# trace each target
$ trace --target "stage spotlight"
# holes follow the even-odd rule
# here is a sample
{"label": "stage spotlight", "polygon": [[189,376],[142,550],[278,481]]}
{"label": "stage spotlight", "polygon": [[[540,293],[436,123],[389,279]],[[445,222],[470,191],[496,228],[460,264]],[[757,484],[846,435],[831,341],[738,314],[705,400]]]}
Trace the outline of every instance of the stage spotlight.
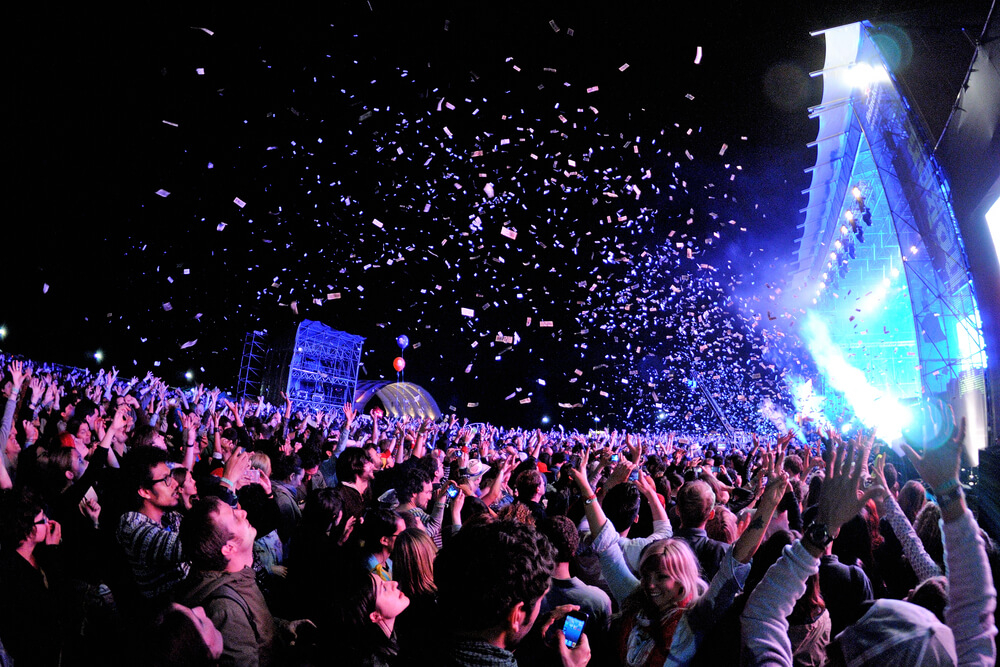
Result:
{"label": "stage spotlight", "polygon": [[847,69],[846,74],[849,82],[852,87],[866,89],[879,82],[889,80],[889,74],[883,66],[873,67],[869,63],[862,62],[854,65]]}
{"label": "stage spotlight", "polygon": [[854,215],[852,210],[847,210],[844,214],[845,219],[850,223],[854,224]]}
{"label": "stage spotlight", "polygon": [[860,201],[862,198],[862,193],[859,187],[855,186],[852,190],[852,194],[856,200]]}
{"label": "stage spotlight", "polygon": [[866,209],[862,215],[862,219],[864,223],[868,226],[872,226],[872,217],[870,209]]}

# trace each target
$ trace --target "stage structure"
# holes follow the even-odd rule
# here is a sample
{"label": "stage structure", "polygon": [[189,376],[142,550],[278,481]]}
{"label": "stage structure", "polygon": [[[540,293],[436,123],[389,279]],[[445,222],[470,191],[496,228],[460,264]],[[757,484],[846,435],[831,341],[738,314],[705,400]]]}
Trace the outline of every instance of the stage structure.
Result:
{"label": "stage structure", "polygon": [[986,443],[986,353],[979,310],[960,229],[951,203],[949,182],[932,154],[932,147],[873,37],[879,31],[868,21],[813,33],[825,37],[827,51],[824,69],[813,74],[824,78],[823,102],[809,111],[819,122],[816,165],[807,170],[812,176],[802,229],[794,281],[798,296],[795,307],[806,309],[826,322],[832,340],[850,365],[863,371],[868,382],[895,399],[910,403],[920,399],[941,398],[969,421],[967,445],[973,458]]}
{"label": "stage structure", "polygon": [[335,330],[319,322],[304,320],[294,331],[284,335],[270,337],[262,383],[262,392],[271,404],[283,405],[280,393],[284,392],[290,398],[295,409],[309,409],[339,412],[345,403],[353,403],[364,340],[362,337]]}
{"label": "stage structure", "polygon": [[261,384],[263,377],[265,365],[267,331],[249,331],[245,336],[237,388],[237,395],[241,397],[258,397],[261,393]]}
{"label": "stage structure", "polygon": [[366,407],[370,401],[377,398],[386,414],[393,417],[406,416],[417,418],[430,418],[434,420],[440,419],[441,412],[434,398],[423,388],[415,384],[407,382],[378,381],[358,383],[353,405],[360,411],[369,412]]}

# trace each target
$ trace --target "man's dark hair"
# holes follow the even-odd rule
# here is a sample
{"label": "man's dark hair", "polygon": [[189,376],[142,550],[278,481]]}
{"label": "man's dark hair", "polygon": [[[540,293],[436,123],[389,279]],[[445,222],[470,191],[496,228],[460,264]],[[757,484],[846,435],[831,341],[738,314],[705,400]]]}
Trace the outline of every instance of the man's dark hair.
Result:
{"label": "man's dark hair", "polygon": [[312,448],[303,448],[300,454],[302,469],[307,470],[317,467],[321,461],[321,457],[318,451]]}
{"label": "man's dark hair", "polygon": [[148,446],[137,446],[130,450],[124,458],[121,467],[126,490],[129,495],[134,497],[135,502],[141,507],[142,499],[138,494],[139,489],[151,489],[153,485],[152,469],[158,465],[167,463],[167,453],[159,448]]}
{"label": "man's dark hair", "polygon": [[359,447],[350,447],[340,454],[336,463],[336,473],[339,482],[355,482],[364,472],[365,463],[370,460],[364,450]]}
{"label": "man's dark hair", "polygon": [[627,528],[638,518],[641,504],[641,494],[637,486],[631,483],[622,483],[611,488],[606,495],[602,506],[608,518],[619,532]]}
{"label": "man's dark hair", "polygon": [[883,470],[884,476],[887,484],[890,490],[894,488],[898,481],[898,475],[896,467],[891,463],[886,463]]}
{"label": "man's dark hair", "polygon": [[6,552],[12,552],[33,532],[35,518],[44,508],[41,497],[26,489],[17,489],[7,492],[0,507],[0,547]]}
{"label": "man's dark hair", "polygon": [[303,462],[297,454],[293,454],[278,457],[273,463],[272,477],[277,480],[283,481],[287,481],[294,475],[303,470]]}
{"label": "man's dark hair", "polygon": [[427,473],[430,481],[432,481],[434,476],[437,473],[439,464],[432,454],[428,454],[423,457],[414,459],[412,458],[408,460],[412,466]]}
{"label": "man's dark hair", "polygon": [[442,548],[434,564],[435,581],[438,587],[439,602],[445,618],[460,619],[464,628],[474,632],[479,632],[500,626],[512,608],[519,602],[523,602],[528,612],[547,590],[554,565],[552,548],[547,539],[532,527],[512,521],[497,521],[489,523],[479,523],[466,526]]}
{"label": "man's dark hair", "polygon": [[536,469],[530,469],[522,472],[516,479],[516,489],[517,497],[523,502],[533,500],[540,486],[544,486],[544,479],[540,472]]}
{"label": "man's dark hair", "polygon": [[543,520],[537,526],[549,541],[553,548],[555,561],[557,563],[569,562],[576,553],[579,546],[580,538],[579,532],[573,522],[567,516],[557,515]]}
{"label": "man's dark hair", "polygon": [[158,432],[156,428],[148,424],[137,424],[129,440],[129,445],[131,448],[148,447],[152,446]]}
{"label": "man's dark hair", "polygon": [[396,489],[397,497],[400,503],[408,503],[412,501],[414,496],[423,490],[423,485],[431,482],[432,478],[427,472],[419,467],[413,466],[403,472]]}
{"label": "man's dark hair", "polygon": [[788,454],[784,460],[783,465],[783,469],[788,472],[790,476],[801,475],[804,471],[804,463],[801,457],[795,454]]}
{"label": "man's dark hair", "polygon": [[400,517],[395,511],[384,509],[370,509],[365,514],[358,531],[361,539],[364,543],[363,551],[368,554],[374,553],[382,549],[381,538],[396,534],[397,522]]}
{"label": "man's dark hair", "polygon": [[218,526],[216,520],[219,509],[224,503],[218,497],[209,496],[195,502],[182,521],[180,532],[182,551],[186,559],[190,561],[194,568],[204,571],[223,572],[227,565],[227,560],[220,550],[234,535],[230,532]]}

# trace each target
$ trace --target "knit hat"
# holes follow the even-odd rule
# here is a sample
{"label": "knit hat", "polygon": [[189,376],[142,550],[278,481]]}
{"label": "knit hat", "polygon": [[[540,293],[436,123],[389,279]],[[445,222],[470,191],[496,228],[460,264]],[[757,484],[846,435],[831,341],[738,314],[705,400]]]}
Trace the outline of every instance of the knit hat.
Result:
{"label": "knit hat", "polygon": [[881,667],[933,667],[958,664],[954,637],[951,629],[942,623],[928,610],[908,602],[889,599],[880,599],[873,603],[870,608],[858,621],[841,632],[836,639],[848,667],[877,664]]}

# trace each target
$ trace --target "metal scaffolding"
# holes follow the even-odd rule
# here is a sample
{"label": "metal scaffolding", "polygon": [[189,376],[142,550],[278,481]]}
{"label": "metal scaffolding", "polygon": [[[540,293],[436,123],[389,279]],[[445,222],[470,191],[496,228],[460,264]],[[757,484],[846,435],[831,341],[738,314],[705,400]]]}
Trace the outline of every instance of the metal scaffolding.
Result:
{"label": "metal scaffolding", "polygon": [[261,384],[264,371],[266,351],[265,343],[267,335],[267,331],[249,331],[245,336],[237,387],[237,395],[243,397],[255,397],[261,395]]}
{"label": "metal scaffolding", "polygon": [[299,326],[296,334],[287,376],[286,393],[296,409],[313,409],[327,412],[341,409],[345,403],[353,403],[361,357],[364,338],[332,329],[318,322],[305,320]]}

